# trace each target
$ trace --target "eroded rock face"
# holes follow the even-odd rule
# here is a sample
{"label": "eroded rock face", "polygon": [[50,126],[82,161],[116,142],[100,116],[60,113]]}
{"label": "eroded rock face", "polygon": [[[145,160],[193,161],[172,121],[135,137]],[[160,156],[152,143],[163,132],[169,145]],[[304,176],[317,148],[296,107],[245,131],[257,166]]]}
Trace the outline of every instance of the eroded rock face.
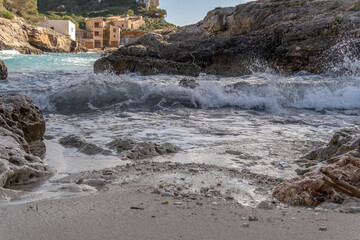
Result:
{"label": "eroded rock face", "polygon": [[[316,73],[328,70],[328,62],[337,61],[336,54],[332,54],[332,47],[345,39],[359,46],[360,26],[360,12],[354,8],[358,0],[327,0],[317,1],[297,0],[279,1],[265,0],[263,1],[255,1],[229,8],[218,8],[208,13],[204,20],[196,24],[177,29],[149,33],[143,36],[133,45],[124,47],[95,63],[94,68],[97,73],[109,70],[119,74],[126,71],[139,72],[145,75],[160,73],[177,74],[196,76],[200,72],[212,74],[240,75],[269,66],[281,72],[290,73],[303,70]],[[163,64],[176,65],[195,66],[195,71],[175,71],[173,67],[166,69]]]}
{"label": "eroded rock face", "polygon": [[0,192],[3,187],[9,187],[13,185],[28,184],[36,181],[52,174],[54,170],[42,161],[40,157],[34,154],[40,155],[45,152],[45,145],[41,142],[45,131],[45,122],[39,109],[33,103],[31,99],[23,95],[15,94],[9,95],[0,95],[0,182]]}
{"label": "eroded rock face", "polygon": [[8,75],[7,68],[5,64],[4,65],[3,61],[0,60],[0,80],[4,80],[7,79]]}
{"label": "eroded rock face", "polygon": [[0,50],[16,50],[23,54],[42,54],[42,51],[49,52],[59,52],[63,53],[72,52],[86,51],[86,49],[79,45],[76,41],[72,41],[70,37],[56,32],[53,30],[46,28],[34,26],[29,25],[22,21],[21,18],[16,18],[15,20],[11,20],[0,18],[0,30],[1,34],[0,39]]}
{"label": "eroded rock face", "polygon": [[330,175],[339,179],[354,187],[360,188],[360,158],[355,158],[346,156],[341,158],[338,162],[322,167],[319,171],[308,173],[303,176],[295,178],[285,181],[277,186],[274,191],[273,194],[277,199],[292,205],[297,205],[316,206],[320,203],[326,201],[332,201],[337,203],[342,200],[338,196],[334,188],[324,180],[324,175],[320,172],[328,172]]}

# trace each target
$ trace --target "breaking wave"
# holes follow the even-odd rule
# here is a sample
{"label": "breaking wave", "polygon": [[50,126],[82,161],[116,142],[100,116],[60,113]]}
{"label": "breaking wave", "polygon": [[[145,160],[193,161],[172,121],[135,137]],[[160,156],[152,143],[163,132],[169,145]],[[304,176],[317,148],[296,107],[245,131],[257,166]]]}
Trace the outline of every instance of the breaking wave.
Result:
{"label": "breaking wave", "polygon": [[14,76],[5,84],[0,85],[0,92],[22,92],[30,96],[41,109],[46,111],[64,113],[76,113],[95,110],[100,108],[117,107],[121,109],[146,109],[180,107],[201,108],[207,109],[211,108],[234,107],[246,109],[264,110],[274,112],[281,111],[285,109],[309,109],[318,110],[335,109],[346,110],[360,109],[360,82],[355,78],[345,78],[328,75],[312,75],[304,73],[292,76],[284,76],[272,73],[264,73],[232,78],[209,76],[204,75],[197,78],[199,85],[196,89],[185,88],[178,85],[181,77],[164,75],[147,77],[131,74],[117,76],[113,75],[78,74],[28,74],[21,73]]}

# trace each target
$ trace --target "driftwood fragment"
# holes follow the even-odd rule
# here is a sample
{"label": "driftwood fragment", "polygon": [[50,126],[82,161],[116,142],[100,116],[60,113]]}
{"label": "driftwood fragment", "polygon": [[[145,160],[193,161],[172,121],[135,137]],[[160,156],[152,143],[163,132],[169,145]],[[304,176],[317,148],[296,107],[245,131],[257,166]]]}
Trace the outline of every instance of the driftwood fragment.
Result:
{"label": "driftwood fragment", "polygon": [[337,177],[333,176],[327,172],[323,170],[320,170],[320,171],[324,176],[323,175],[323,180],[329,185],[342,192],[348,195],[360,198],[360,189],[356,188],[341,180]]}

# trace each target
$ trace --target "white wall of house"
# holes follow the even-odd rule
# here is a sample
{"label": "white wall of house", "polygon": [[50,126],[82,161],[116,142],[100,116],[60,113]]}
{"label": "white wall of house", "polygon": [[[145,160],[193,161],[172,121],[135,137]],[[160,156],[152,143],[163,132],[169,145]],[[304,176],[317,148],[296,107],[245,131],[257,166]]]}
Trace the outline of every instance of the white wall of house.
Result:
{"label": "white wall of house", "polygon": [[45,21],[40,23],[40,26],[53,29],[55,31],[70,36],[72,40],[76,41],[76,28],[75,24],[68,20],[47,20]]}

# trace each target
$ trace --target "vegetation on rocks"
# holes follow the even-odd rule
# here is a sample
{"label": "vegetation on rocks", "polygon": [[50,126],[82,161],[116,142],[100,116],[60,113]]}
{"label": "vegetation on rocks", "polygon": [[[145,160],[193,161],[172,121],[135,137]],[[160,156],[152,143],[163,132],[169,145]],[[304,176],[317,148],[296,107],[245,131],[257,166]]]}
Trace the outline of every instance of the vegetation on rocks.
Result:
{"label": "vegetation on rocks", "polygon": [[37,22],[39,15],[37,8],[37,0],[0,0],[0,13],[2,17],[9,19],[13,19],[15,15],[23,18],[29,22]]}

